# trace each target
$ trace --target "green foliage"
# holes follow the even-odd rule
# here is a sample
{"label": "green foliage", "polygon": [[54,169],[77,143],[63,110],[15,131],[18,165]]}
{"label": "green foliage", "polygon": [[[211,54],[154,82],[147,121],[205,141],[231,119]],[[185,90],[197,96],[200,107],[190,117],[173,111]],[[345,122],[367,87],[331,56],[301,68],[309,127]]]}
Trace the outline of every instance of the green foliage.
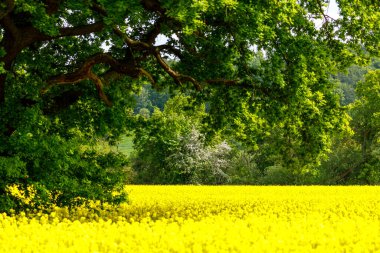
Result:
{"label": "green foliage", "polygon": [[228,175],[224,172],[230,164],[229,159],[230,147],[225,143],[219,143],[216,145],[207,145],[205,137],[200,131],[202,119],[206,116],[204,106],[200,106],[190,109],[191,100],[189,96],[178,95],[167,101],[164,111],[156,109],[150,117],[146,117],[140,116],[139,123],[141,127],[136,129],[134,143],[136,152],[132,160],[132,166],[137,173],[136,183],[177,184],[218,184],[227,182],[229,179]]}
{"label": "green foliage", "polygon": [[229,177],[229,184],[242,184],[246,185],[255,184],[259,184],[261,179],[264,175],[263,171],[261,171],[257,163],[259,162],[257,156],[257,154],[243,149],[234,148],[232,149],[231,160],[227,169],[226,168],[226,173]]}
{"label": "green foliage", "polygon": [[199,123],[203,113],[200,108],[194,110],[194,114],[190,111],[182,113],[182,110],[189,106],[189,97],[177,96],[168,101],[163,112],[156,108],[149,118],[141,116],[138,119],[138,126],[135,131],[134,138],[134,147],[136,151],[135,157],[132,162],[132,166],[137,173],[137,183],[182,183],[181,179],[175,171],[170,171],[166,165],[165,159],[178,149],[180,136],[191,130],[193,124],[195,125]]}
{"label": "green foliage", "polygon": [[[54,131],[53,123],[39,114],[38,110],[26,109],[24,117],[34,117],[35,120],[21,121],[33,124],[20,126],[10,137],[5,140],[2,147],[6,147],[6,156],[1,157],[2,189],[9,185],[21,183],[23,189],[33,185],[37,190],[38,196],[25,206],[31,208],[47,207],[53,204],[59,206],[66,205],[70,206],[80,204],[84,201],[98,199],[111,202],[124,200],[126,196],[118,196],[118,199],[113,196],[112,191],[122,190],[125,175],[123,168],[126,164],[125,158],[98,145],[96,139],[88,142],[86,135],[77,130],[69,129],[65,134]],[[18,203],[16,201],[10,206],[1,207],[5,210],[11,207],[17,210],[25,207],[22,203]],[[83,145],[85,139],[87,145]]]}
{"label": "green foliage", "polygon": [[27,177],[26,164],[19,158],[21,157],[0,157],[0,194],[5,197],[0,198],[0,206],[6,210],[13,209],[11,208],[16,208],[17,203],[15,201],[11,196],[5,196],[5,190],[7,186],[13,184],[17,183],[21,181],[25,181]]}
{"label": "green foliage", "polygon": [[117,145],[117,149],[122,153],[126,155],[130,155],[133,151],[133,137],[131,136],[123,136]]}
{"label": "green foliage", "polygon": [[[67,108],[54,108],[50,105],[50,101],[39,103],[31,99],[16,100],[20,97],[25,96],[26,90],[19,90],[21,94],[17,94],[14,89],[14,100],[9,99],[5,106],[1,107],[0,114],[1,137],[0,154],[1,187],[2,191],[0,210],[5,211],[29,208],[45,208],[52,205],[63,206],[69,206],[78,205],[88,200],[99,200],[112,203],[118,203],[126,199],[125,194],[115,195],[115,191],[122,191],[127,175],[125,170],[127,163],[125,157],[113,151],[108,147],[109,143],[116,139],[127,125],[125,121],[133,111],[115,106],[111,108],[106,108],[98,101],[91,97],[86,98],[82,96],[80,100]],[[37,191],[30,202],[25,203],[5,190],[8,186],[16,185],[25,192],[31,187]],[[112,129],[109,129],[108,123],[112,125]],[[33,92],[27,95],[33,97]],[[108,141],[99,141],[106,138]]]}
{"label": "green foliage", "polygon": [[153,112],[155,107],[162,111],[166,102],[169,98],[169,96],[170,96],[168,92],[158,92],[151,87],[151,86],[146,85],[144,86],[143,86],[141,91],[136,98],[136,105],[134,109],[134,113],[138,113],[143,109],[147,109],[149,113],[149,114]]}
{"label": "green foliage", "polygon": [[379,142],[380,122],[379,117],[380,109],[379,98],[380,90],[380,70],[370,70],[365,76],[363,80],[357,83],[356,92],[358,99],[351,105],[350,112],[352,119],[350,124],[354,132],[352,136],[346,136],[335,141],[335,146],[329,160],[323,163],[321,168],[322,174],[322,179],[327,183],[347,183],[376,184],[380,183],[379,170]]}
{"label": "green foliage", "polygon": [[348,174],[352,172],[356,174],[360,167],[362,163],[362,157],[361,153],[360,146],[352,137],[351,135],[347,135],[336,139],[332,147],[332,151],[329,155],[327,160],[322,162],[321,166],[317,169],[321,172],[318,176],[318,182],[324,184],[351,184],[355,182],[349,180],[350,176]]}
{"label": "green foliage", "polygon": [[374,70],[367,73],[364,81],[359,83],[356,90],[359,98],[355,103],[352,110],[353,126],[356,141],[361,144],[361,150],[364,163],[363,169],[358,177],[362,181],[368,180],[368,183],[380,183],[380,179],[378,169],[379,161],[377,153],[379,152],[379,141],[378,141],[380,129],[380,70]]}
{"label": "green foliage", "polygon": [[370,70],[380,69],[380,60],[377,58],[372,58],[370,66],[361,66],[355,65],[351,66],[343,73],[339,73],[334,77],[338,82],[337,92],[340,94],[340,100],[342,105],[347,105],[353,103],[356,99],[356,95],[355,90],[358,82],[363,80],[364,75]]}

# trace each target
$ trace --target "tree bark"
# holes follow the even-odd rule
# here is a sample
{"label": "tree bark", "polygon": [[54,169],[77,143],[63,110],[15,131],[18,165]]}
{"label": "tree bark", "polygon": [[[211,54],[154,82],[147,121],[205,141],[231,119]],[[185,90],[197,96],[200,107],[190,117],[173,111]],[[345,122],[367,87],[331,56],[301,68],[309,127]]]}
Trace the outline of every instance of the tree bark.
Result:
{"label": "tree bark", "polygon": [[0,107],[3,103],[4,105],[5,99],[5,84],[6,74],[0,74]]}

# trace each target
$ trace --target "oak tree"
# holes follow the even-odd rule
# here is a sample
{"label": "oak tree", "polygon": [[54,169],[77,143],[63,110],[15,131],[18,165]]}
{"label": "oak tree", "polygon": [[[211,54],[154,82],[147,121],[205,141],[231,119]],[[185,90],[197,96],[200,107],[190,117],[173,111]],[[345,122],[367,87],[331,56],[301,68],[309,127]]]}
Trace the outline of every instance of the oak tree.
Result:
{"label": "oak tree", "polygon": [[133,127],[132,112],[132,93],[148,82],[158,90],[166,88],[183,90],[199,101],[208,101],[209,115],[207,125],[210,131],[218,128],[235,135],[238,140],[253,147],[268,140],[268,135],[277,137],[270,139],[287,164],[297,160],[315,161],[328,150],[331,133],[345,127],[346,117],[333,90],[330,74],[351,65],[364,62],[373,54],[379,54],[379,39],[380,15],[377,1],[363,0],[357,1],[337,0],[340,12],[339,18],[334,19],[327,14],[328,0],[260,0],[256,1],[240,0],[84,0],[3,0],[0,5],[0,209],[21,208],[28,204],[8,194],[9,185],[18,185],[27,195],[30,184],[38,190],[35,205],[50,203],[67,205],[84,198],[112,201],[116,199],[112,191],[123,183],[123,159],[113,152],[97,148],[99,140],[111,144],[127,129]]}

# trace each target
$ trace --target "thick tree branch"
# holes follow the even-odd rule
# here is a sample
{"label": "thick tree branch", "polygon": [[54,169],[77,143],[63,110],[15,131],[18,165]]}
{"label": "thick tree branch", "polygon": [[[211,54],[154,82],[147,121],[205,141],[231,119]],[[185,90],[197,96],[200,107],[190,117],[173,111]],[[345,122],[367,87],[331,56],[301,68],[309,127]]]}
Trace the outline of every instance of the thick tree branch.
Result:
{"label": "thick tree branch", "polygon": [[82,66],[79,69],[72,73],[64,74],[53,77],[48,80],[48,85],[41,91],[44,95],[50,88],[58,84],[72,84],[77,83],[84,80],[90,80],[94,82],[98,91],[100,98],[109,106],[113,105],[109,100],[105,94],[103,90],[103,86],[102,82],[98,76],[92,72],[92,67],[97,64],[102,63],[106,63],[112,65],[116,64],[116,62],[110,55],[104,54],[98,54],[86,60]]}
{"label": "thick tree branch", "polygon": [[138,68],[139,75],[142,75],[148,78],[152,85],[155,86],[155,81],[151,74],[149,72],[142,68]]}
{"label": "thick tree branch", "polygon": [[140,0],[140,1],[143,6],[145,10],[152,12],[157,12],[163,14],[164,14],[165,11],[161,6],[158,0]]}
{"label": "thick tree branch", "polygon": [[88,74],[88,78],[95,83],[97,91],[99,96],[108,106],[112,106],[112,102],[110,101],[106,95],[103,90],[103,84],[100,78],[95,74],[91,71],[89,71]]}
{"label": "thick tree branch", "polygon": [[13,0],[4,0],[6,1],[2,4],[5,4],[6,8],[4,11],[4,9],[0,9],[0,20],[2,19],[10,13],[14,9],[15,5],[15,1]]}
{"label": "thick tree branch", "polygon": [[5,32],[9,33],[13,38],[15,40],[19,39],[21,37],[20,30],[15,24],[10,15],[5,15],[0,21],[0,25],[4,28]]}
{"label": "thick tree branch", "polygon": [[130,63],[126,62],[121,62],[113,58],[111,55],[103,53],[99,53],[87,59],[82,65],[79,69],[71,73],[59,75],[53,77],[48,80],[48,85],[40,91],[42,94],[46,93],[50,88],[58,84],[72,84],[77,83],[84,80],[91,80],[95,84],[100,98],[109,106],[113,105],[106,95],[103,90],[103,82],[101,78],[92,71],[94,65],[103,63],[109,65],[111,68],[104,77],[109,78],[114,77],[114,74],[126,75],[133,78],[137,78],[143,76],[147,77],[154,86],[155,82],[151,74],[142,68],[137,67]]}
{"label": "thick tree branch", "polygon": [[153,46],[147,43],[139,41],[134,40],[130,38],[118,28],[114,26],[113,30],[117,36],[118,35],[130,48],[144,50],[150,50],[154,47]]}
{"label": "thick tree branch", "polygon": [[[98,22],[91,24],[75,27],[61,28],[59,36],[49,36],[36,29],[32,24],[28,22],[21,25],[17,25],[14,19],[11,15],[15,5],[14,0],[5,0],[6,10],[4,11],[0,9],[0,25],[5,31],[2,39],[0,43],[0,46],[4,48],[6,53],[3,57],[0,58],[0,62],[4,63],[4,67],[6,70],[10,70],[14,60],[21,51],[38,41],[47,41],[62,37],[83,35],[101,31],[104,26],[103,22]],[[47,12],[48,14],[58,11],[61,0],[46,0]],[[0,74],[0,105],[5,101],[5,86],[6,74]]]}
{"label": "thick tree branch", "polygon": [[[180,57],[181,55],[180,50],[176,49],[169,45],[152,46],[145,42],[137,41],[130,38],[127,35],[117,28],[114,28],[114,32],[125,41],[126,44],[131,48],[139,50],[144,50],[148,52],[148,54],[152,54],[156,59],[158,63],[163,69],[167,73],[172,77],[177,84],[182,85],[183,82],[189,82],[193,84],[196,90],[200,91],[202,88],[201,84],[194,78],[190,76],[181,74],[172,69],[164,60],[161,55],[161,51],[160,50],[164,49],[170,51],[174,53]],[[207,80],[203,83],[212,84],[222,84],[228,86],[234,86],[244,88],[252,88],[252,85],[245,85],[241,83],[237,80],[216,79],[212,80]]]}
{"label": "thick tree branch", "polygon": [[158,46],[155,48],[158,48],[160,52],[165,51],[169,53],[174,55],[180,59],[183,57],[183,56],[180,49],[178,49],[170,45],[165,44],[163,45]]}
{"label": "thick tree branch", "polygon": [[183,81],[187,81],[193,83],[193,84],[198,91],[199,91],[202,89],[199,83],[192,77],[187,75],[183,75],[173,70],[162,58],[159,50],[156,48],[154,51],[154,55],[160,65],[175,81],[177,83],[180,85],[181,85]]}
{"label": "thick tree branch", "polygon": [[[60,75],[53,77],[48,80],[48,85],[41,91],[44,93],[52,87],[58,84],[70,84],[77,83],[84,80],[91,80],[96,86],[100,98],[109,106],[112,104],[103,91],[103,81],[107,81],[112,78],[123,76],[129,76],[135,79],[145,75],[154,86],[155,82],[151,74],[143,68],[138,67],[133,58],[124,61],[120,61],[107,54],[101,53],[88,58],[75,72]],[[169,45],[153,46],[155,40],[160,33],[161,25],[166,19],[164,11],[160,6],[158,0],[142,0],[141,2],[146,10],[160,13],[160,16],[153,25],[149,32],[143,35],[143,41],[134,40],[116,26],[113,29],[114,33],[122,39],[131,51],[138,51],[147,56],[151,55],[155,57],[159,66],[180,85],[184,82],[191,82],[197,90],[201,90],[202,86],[196,79],[191,76],[181,74],[172,69],[164,60],[161,55],[161,50],[165,50],[181,57],[181,51]],[[59,35],[53,36],[46,35],[39,31],[30,24],[23,27],[19,27],[14,23],[9,14],[0,21],[4,28],[8,34],[8,41],[13,41],[13,45],[9,44],[6,56],[2,60],[6,60],[11,63],[20,51],[37,41],[47,41],[62,37],[85,35],[104,30],[105,24],[101,21],[81,26],[59,28]],[[45,0],[46,8],[47,12],[52,14],[58,11],[61,0]],[[101,63],[109,65],[110,69],[101,78],[92,71],[93,66]],[[237,81],[220,79],[203,81],[204,84],[220,84],[230,86],[234,86],[239,85]],[[106,10],[99,5],[93,4],[92,9],[103,17],[107,16]],[[14,1],[7,0],[8,6]],[[13,40],[9,39],[13,37]]]}
{"label": "thick tree branch", "polygon": [[104,27],[104,23],[101,21],[91,24],[73,27],[61,28],[59,29],[60,33],[59,35],[55,36],[48,36],[43,39],[46,40],[63,37],[72,36],[77,36],[90,34],[96,32],[100,32]]}
{"label": "thick tree branch", "polygon": [[0,59],[0,61],[5,63],[6,67],[10,67],[12,62],[21,51],[29,46],[35,42],[40,41],[47,41],[62,37],[72,36],[76,36],[89,34],[100,31],[104,28],[103,22],[99,22],[82,26],[63,28],[60,29],[60,34],[56,36],[50,36],[42,33],[42,32],[31,26],[23,27],[20,28],[16,26],[10,16],[8,15],[0,21],[1,26],[2,25],[6,32],[5,36],[2,41],[2,45],[6,51],[6,55]]}
{"label": "thick tree branch", "polygon": [[154,44],[157,37],[160,34],[161,30],[161,25],[165,20],[165,19],[162,15],[161,17],[157,19],[150,31],[144,36],[143,41],[148,44],[152,45]]}
{"label": "thick tree branch", "polygon": [[62,0],[45,0],[46,10],[47,14],[51,15],[52,14],[56,13],[59,9],[60,3],[61,5]]}
{"label": "thick tree branch", "polygon": [[[164,46],[157,47],[153,46],[153,44],[157,36],[160,34],[161,24],[165,19],[162,15],[156,22],[153,26],[152,30],[145,35],[144,41],[140,41],[134,40],[129,37],[116,26],[113,29],[114,33],[120,37],[128,46],[132,50],[144,51],[148,52],[148,55],[151,54],[155,57],[158,63],[174,80],[177,84],[182,85],[182,82],[190,82],[194,85],[197,90],[201,90],[200,84],[192,77],[187,75],[183,75],[173,70],[162,58],[160,52],[160,48],[164,48]],[[163,15],[164,11],[160,6],[158,0],[142,0],[141,2],[145,9],[151,11],[155,11],[159,12]],[[101,6],[97,5],[93,5],[93,9],[99,13],[104,16],[108,15],[106,11]],[[147,76],[152,81],[154,81],[150,74],[145,71],[141,71],[140,74]],[[180,55],[180,51],[173,48],[167,45],[165,48],[170,49],[177,54]],[[154,82],[151,83],[154,84]]]}

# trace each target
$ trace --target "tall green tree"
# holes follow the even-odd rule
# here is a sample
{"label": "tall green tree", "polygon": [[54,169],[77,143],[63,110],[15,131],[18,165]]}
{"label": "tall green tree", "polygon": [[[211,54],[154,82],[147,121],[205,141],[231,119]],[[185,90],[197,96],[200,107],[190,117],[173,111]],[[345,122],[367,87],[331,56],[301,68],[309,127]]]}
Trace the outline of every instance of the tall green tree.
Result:
{"label": "tall green tree", "polygon": [[379,158],[380,148],[379,142],[380,132],[380,70],[374,70],[368,72],[362,82],[359,82],[356,91],[357,91],[358,99],[355,103],[352,110],[352,126],[355,132],[355,138],[361,149],[362,162],[359,168],[355,168],[360,172],[355,171],[359,178],[370,183],[380,183],[380,173],[379,166],[380,162]]}
{"label": "tall green tree", "polygon": [[321,169],[325,177],[326,183],[345,183],[380,184],[380,172],[379,168],[380,162],[379,158],[380,148],[379,142],[380,124],[380,69],[377,70],[371,70],[364,76],[363,80],[357,83],[356,92],[358,99],[348,107],[350,107],[349,112],[352,118],[350,124],[353,131],[351,135],[346,135],[337,139],[335,142],[332,154],[330,154],[328,161],[324,163]]}
{"label": "tall green tree", "polygon": [[[327,0],[255,1],[217,0],[111,0],[5,0],[0,3],[0,129],[1,133],[0,154],[2,182],[0,186],[1,209],[20,206],[20,202],[7,194],[7,185],[33,185],[43,192],[55,192],[54,198],[47,194],[45,199],[64,205],[81,197],[99,198],[112,200],[112,188],[118,184],[119,166],[112,152],[101,152],[93,145],[100,139],[112,144],[120,135],[133,125],[131,118],[131,92],[149,81],[157,90],[166,87],[183,90],[200,100],[208,101],[210,116],[207,122],[209,129],[224,128],[235,133],[243,143],[253,146],[262,141],[267,127],[279,130],[281,141],[286,143],[293,159],[305,157],[312,162],[328,149],[330,133],[343,128],[345,117],[333,92],[333,85],[329,78],[330,74],[351,64],[363,62],[371,54],[379,54],[379,10],[376,1],[355,1],[337,0],[341,16],[334,20],[325,13]],[[322,20],[322,26],[316,25],[316,19]],[[172,64],[168,64],[164,57],[170,57]],[[254,61],[261,54],[261,61]],[[100,189],[105,189],[106,198]],[[159,40],[163,35],[167,41]]]}

